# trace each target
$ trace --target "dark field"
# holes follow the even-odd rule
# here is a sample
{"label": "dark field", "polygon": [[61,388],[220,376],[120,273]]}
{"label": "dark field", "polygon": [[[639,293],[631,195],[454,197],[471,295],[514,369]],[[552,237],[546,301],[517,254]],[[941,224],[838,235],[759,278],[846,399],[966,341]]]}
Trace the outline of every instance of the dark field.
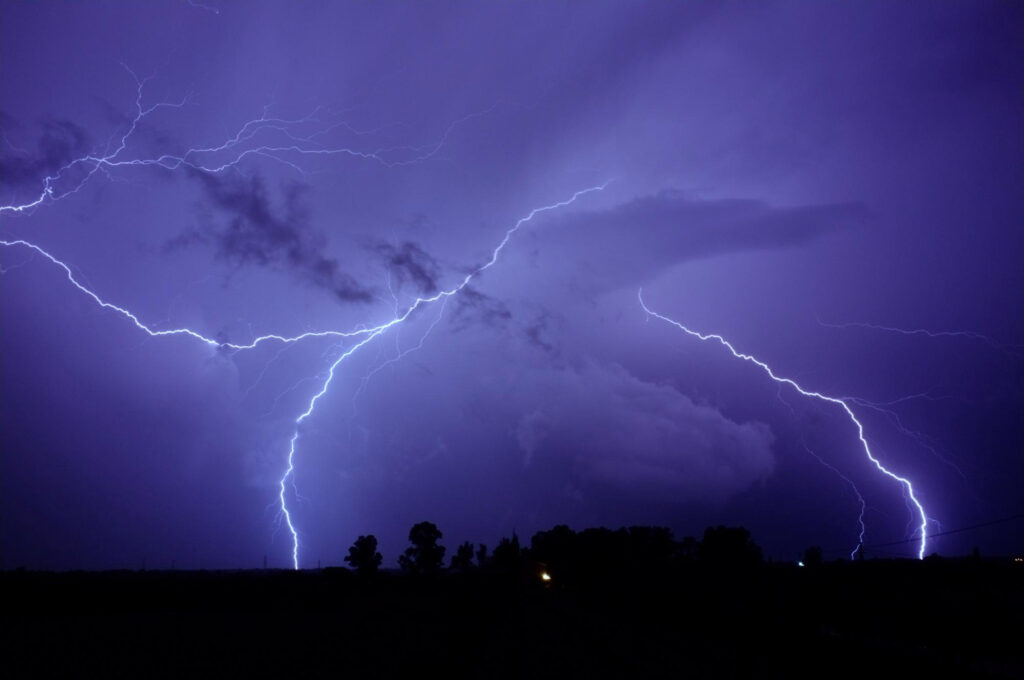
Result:
{"label": "dark field", "polygon": [[346,570],[304,571],[39,573],[14,571],[2,573],[5,677],[221,677],[238,675],[292,677],[778,677],[865,676],[1024,677],[1024,565],[1003,561],[930,560],[828,563],[815,568],[775,565],[729,570],[693,566],[655,574],[619,572],[589,575],[571,582],[542,583],[533,567],[515,573],[476,571],[415,577],[388,571],[366,579]]}

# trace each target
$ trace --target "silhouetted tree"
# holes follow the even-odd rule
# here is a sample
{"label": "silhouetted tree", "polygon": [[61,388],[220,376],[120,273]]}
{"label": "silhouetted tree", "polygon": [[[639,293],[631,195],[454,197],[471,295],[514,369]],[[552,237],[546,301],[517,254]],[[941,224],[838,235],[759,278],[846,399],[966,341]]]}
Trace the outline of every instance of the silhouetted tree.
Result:
{"label": "silhouetted tree", "polygon": [[572,572],[575,566],[576,552],[576,533],[566,525],[558,525],[547,531],[539,531],[531,538],[530,549],[530,558],[544,564],[549,572],[563,577]]}
{"label": "silhouetted tree", "polygon": [[742,527],[726,527],[721,525],[717,527],[709,527],[705,530],[703,538],[698,547],[697,555],[698,561],[704,564],[721,567],[739,567],[756,565],[762,562],[761,549],[754,543],[748,530]]}
{"label": "silhouetted tree", "polygon": [[695,537],[691,536],[686,536],[677,544],[676,553],[677,559],[683,563],[693,563],[697,558],[699,543]]}
{"label": "silhouetted tree", "polygon": [[467,541],[458,547],[451,560],[450,567],[451,569],[465,572],[469,570],[472,566],[474,551],[473,544]]}
{"label": "silhouetted tree", "polygon": [[498,569],[509,570],[513,570],[519,567],[521,559],[521,550],[519,540],[517,534],[513,531],[512,539],[502,538],[496,548],[490,560],[490,564]]}
{"label": "silhouetted tree", "polygon": [[476,552],[476,558],[477,566],[482,568],[486,566],[489,560],[487,546],[484,544],[480,544]]}
{"label": "silhouetted tree", "polygon": [[377,550],[377,539],[372,535],[360,535],[348,550],[348,554],[344,559],[351,567],[361,574],[371,574],[377,571],[382,561],[382,555]]}
{"label": "silhouetted tree", "polygon": [[409,534],[409,539],[412,544],[399,559],[399,564],[403,570],[412,573],[431,573],[437,571],[441,566],[446,549],[437,543],[443,536],[437,526],[430,522],[420,522],[412,527]]}
{"label": "silhouetted tree", "polygon": [[602,578],[623,572],[628,562],[629,537],[626,529],[613,530],[603,527],[585,529],[578,533],[576,539],[578,573],[593,578]]}
{"label": "silhouetted tree", "polygon": [[669,568],[676,547],[671,530],[663,527],[633,526],[628,529],[629,545],[629,558],[633,569],[647,572],[654,571],[662,571]]}
{"label": "silhouetted tree", "polygon": [[807,567],[817,567],[821,565],[823,560],[822,553],[822,548],[819,546],[811,546],[804,551],[802,563]]}

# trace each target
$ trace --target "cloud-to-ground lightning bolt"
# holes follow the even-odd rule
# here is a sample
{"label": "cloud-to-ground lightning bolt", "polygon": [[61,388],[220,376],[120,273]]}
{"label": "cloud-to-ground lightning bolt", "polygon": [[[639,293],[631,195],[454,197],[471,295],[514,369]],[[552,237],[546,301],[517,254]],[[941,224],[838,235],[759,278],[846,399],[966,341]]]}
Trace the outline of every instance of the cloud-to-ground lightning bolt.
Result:
{"label": "cloud-to-ground lightning bolt", "polygon": [[375,375],[387,367],[395,364],[408,355],[422,349],[426,341],[443,318],[445,309],[448,300],[447,298],[441,301],[441,306],[436,317],[431,322],[420,338],[417,344],[402,350],[396,346],[396,354],[388,359],[382,362],[369,371],[362,379],[358,388],[353,395],[352,399],[354,408],[357,399]]}
{"label": "cloud-to-ground lightning bolt", "polygon": [[455,296],[469,285],[471,281],[496,264],[501,254],[515,233],[524,225],[540,214],[568,206],[584,195],[604,190],[606,183],[577,191],[568,199],[534,209],[508,229],[499,244],[492,250],[490,258],[483,264],[471,270],[454,286],[428,297],[418,297],[407,307],[406,311],[379,325],[365,330],[365,336],[343,353],[331,364],[326,378],[319,389],[311,398],[306,409],[295,421],[295,429],[289,443],[286,468],[280,480],[280,495],[281,510],[292,537],[292,552],[293,568],[299,570],[299,536],[288,508],[285,494],[288,481],[294,473],[295,467],[294,460],[300,425],[313,414],[317,403],[327,392],[334,378],[337,367],[361,348],[390,329],[403,323],[419,308]]}
{"label": "cloud-to-ground lightning bolt", "polygon": [[857,545],[851,550],[850,557],[854,559],[858,551],[863,545],[866,532],[865,515],[867,507],[865,500],[854,482],[844,474],[840,470],[823,459],[816,453],[805,443],[803,445],[806,452],[813,457],[821,464],[830,470],[850,486],[857,498],[860,508],[858,518],[859,532]]}
{"label": "cloud-to-ground lightning bolt", "polygon": [[[469,114],[451,123],[436,142],[422,146],[398,146],[362,151],[347,147],[325,146],[313,140],[340,126],[352,128],[343,122],[327,125],[315,118],[316,112],[305,117],[291,120],[270,117],[266,108],[260,117],[245,122],[230,139],[214,146],[192,147],[181,153],[161,153],[150,157],[127,158],[130,141],[144,119],[160,109],[185,107],[189,100],[188,95],[179,102],[161,102],[147,107],[143,105],[143,92],[148,79],[140,79],[126,66],[136,85],[134,113],[124,132],[114,136],[104,152],[91,152],[70,160],[43,179],[39,194],[27,201],[0,204],[0,215],[32,213],[39,206],[58,201],[79,192],[99,171],[112,178],[111,170],[119,168],[156,167],[171,171],[186,168],[192,171],[215,174],[238,167],[243,160],[251,156],[269,158],[303,173],[303,169],[285,156],[350,156],[374,161],[389,167],[423,162],[439,153],[456,127],[495,108]],[[312,415],[319,400],[327,391],[340,364],[359,349],[392,328],[403,323],[419,308],[456,295],[474,279],[495,264],[514,233],[539,214],[567,206],[586,194],[604,189],[607,183],[578,191],[566,200],[536,208],[508,229],[485,263],[473,269],[455,286],[431,296],[418,298],[387,322],[371,327],[363,326],[348,330],[307,331],[296,335],[266,334],[244,343],[223,342],[186,327],[160,330],[144,322],[130,310],[106,300],[77,278],[69,265],[37,244],[23,239],[0,239],[0,246],[34,251],[62,270],[70,283],[102,308],[118,313],[151,337],[184,336],[201,342],[212,348],[238,351],[252,349],[265,342],[293,343],[310,338],[327,337],[358,340],[332,362],[320,387],[294,422],[295,428],[290,440],[286,469],[280,480],[279,507],[292,536],[293,567],[298,568],[299,537],[285,498],[287,482],[293,478],[295,449],[301,423]],[[264,132],[284,135],[285,143],[257,144],[256,137]],[[322,128],[304,137],[294,131],[298,126],[320,124]],[[206,156],[220,160],[202,161]]]}
{"label": "cloud-to-ground lightning bolt", "polygon": [[27,248],[37,253],[62,270],[71,284],[101,307],[113,311],[126,318],[136,327],[153,337],[182,335],[197,340],[213,348],[226,348],[238,350],[252,349],[262,342],[273,340],[290,343],[313,337],[360,338],[357,342],[343,352],[331,363],[326,377],[318,390],[311,398],[306,408],[294,421],[295,428],[290,440],[286,468],[280,480],[279,496],[281,511],[292,537],[292,562],[295,569],[299,569],[299,536],[288,507],[285,495],[288,481],[293,476],[296,444],[300,433],[299,426],[312,415],[319,400],[329,389],[338,366],[358,350],[390,329],[403,323],[420,308],[454,296],[467,287],[471,281],[496,264],[502,252],[519,229],[538,215],[568,206],[584,195],[604,190],[606,183],[577,191],[568,198],[561,201],[533,209],[506,231],[503,238],[492,251],[489,259],[468,273],[454,286],[428,297],[417,297],[402,313],[379,325],[346,331],[313,331],[290,337],[274,334],[261,336],[246,344],[221,342],[188,328],[157,330],[144,323],[139,317],[127,309],[105,300],[76,278],[70,266],[38,245],[21,239],[0,241],[0,246]]}
{"label": "cloud-to-ground lightning bolt", "polygon": [[923,559],[926,548],[928,519],[924,508],[917,498],[911,481],[907,478],[899,475],[886,468],[874,454],[866,438],[863,425],[847,402],[841,399],[806,389],[791,379],[777,375],[770,366],[752,355],[740,352],[722,336],[717,334],[706,334],[695,331],[675,320],[651,310],[644,301],[641,288],[638,292],[638,299],[642,308],[648,316],[657,318],[702,341],[715,341],[727,349],[734,357],[758,366],[776,383],[788,385],[804,396],[814,398],[841,407],[851,422],[855,426],[860,444],[869,461],[881,472],[900,484],[913,506],[920,520],[918,558]]}
{"label": "cloud-to-ground lightning bolt", "polygon": [[949,456],[940,453],[938,442],[922,432],[907,427],[897,412],[889,407],[916,399],[924,399],[930,401],[938,401],[942,398],[932,396],[925,393],[919,393],[884,402],[874,402],[859,397],[845,396],[841,397],[842,400],[859,407],[873,410],[884,415],[899,432],[912,440],[931,453],[939,460],[953,469],[965,483],[968,479],[958,464]]}

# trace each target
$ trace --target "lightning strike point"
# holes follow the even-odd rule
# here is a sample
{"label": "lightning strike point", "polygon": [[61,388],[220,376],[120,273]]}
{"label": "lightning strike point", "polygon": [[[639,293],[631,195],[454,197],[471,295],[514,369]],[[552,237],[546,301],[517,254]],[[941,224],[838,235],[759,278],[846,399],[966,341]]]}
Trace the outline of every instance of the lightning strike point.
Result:
{"label": "lightning strike point", "polygon": [[749,354],[739,352],[728,340],[717,334],[705,334],[692,330],[681,323],[650,309],[646,304],[642,296],[642,289],[638,289],[638,302],[647,315],[661,320],[677,328],[690,336],[703,341],[715,341],[727,349],[736,358],[756,365],[776,383],[790,386],[802,395],[840,406],[856,429],[860,445],[868,459],[880,472],[899,483],[920,520],[918,529],[920,536],[918,559],[924,559],[927,541],[928,518],[923,507],[917,498],[912,483],[909,479],[899,475],[886,468],[873,453],[867,440],[862,424],[846,401],[804,388],[793,380],[776,374],[768,364]]}

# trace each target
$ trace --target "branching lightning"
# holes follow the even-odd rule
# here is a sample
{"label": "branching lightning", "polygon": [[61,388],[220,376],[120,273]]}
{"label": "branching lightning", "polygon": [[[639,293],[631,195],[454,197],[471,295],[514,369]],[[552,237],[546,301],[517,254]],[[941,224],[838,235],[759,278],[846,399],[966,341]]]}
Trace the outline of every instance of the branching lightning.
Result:
{"label": "branching lightning", "polygon": [[847,401],[804,388],[792,379],[777,375],[768,364],[751,355],[740,352],[728,341],[719,334],[705,334],[692,330],[681,323],[650,309],[643,300],[641,288],[638,292],[638,299],[642,308],[648,316],[657,318],[702,341],[715,341],[727,349],[736,358],[756,365],[777,383],[790,386],[802,395],[840,406],[856,429],[860,444],[866,456],[878,470],[901,485],[920,521],[918,528],[919,536],[918,558],[922,560],[926,551],[928,519],[923,507],[917,498],[911,481],[887,469],[873,453],[865,435],[864,428]]}
{"label": "branching lightning", "polygon": [[228,348],[238,350],[252,349],[264,341],[273,340],[290,343],[313,337],[325,337],[360,338],[357,342],[340,354],[330,366],[325,379],[316,393],[311,397],[306,408],[294,421],[295,429],[289,441],[286,468],[279,482],[279,498],[281,511],[292,538],[292,564],[295,569],[299,569],[299,535],[286,499],[287,484],[295,472],[295,455],[300,425],[313,414],[317,404],[329,389],[339,365],[361,348],[390,329],[403,323],[417,310],[438,301],[445,301],[467,287],[470,282],[495,264],[515,233],[538,215],[570,205],[584,195],[603,190],[606,183],[577,191],[567,199],[534,209],[508,229],[500,242],[492,251],[488,260],[468,273],[454,286],[428,297],[418,297],[401,314],[397,314],[390,320],[375,326],[348,331],[331,331],[309,332],[290,337],[274,334],[261,336],[246,344],[237,344],[217,341],[189,328],[179,328],[167,330],[155,330],[143,322],[129,310],[105,300],[77,279],[70,266],[41,247],[25,240],[0,240],[0,245],[7,247],[22,247],[34,251],[62,270],[71,284],[101,307],[116,312],[128,319],[139,329],[153,337],[181,335],[190,337],[214,348]]}
{"label": "branching lightning", "polygon": [[[269,158],[303,173],[302,168],[288,158],[298,156],[348,156],[371,160],[390,167],[423,162],[439,153],[456,127],[474,118],[490,113],[495,107],[469,114],[451,123],[437,141],[425,146],[398,146],[362,151],[347,147],[329,147],[317,143],[315,139],[342,125],[361,135],[345,122],[338,122],[304,136],[295,133],[297,126],[320,123],[316,111],[305,117],[291,120],[271,117],[266,107],[260,117],[245,122],[230,139],[216,146],[193,147],[180,154],[164,153],[152,157],[126,158],[130,140],[142,121],[159,109],[182,108],[190,102],[188,96],[177,102],[162,102],[146,107],[143,103],[143,91],[148,79],[141,79],[125,65],[136,85],[134,115],[112,152],[86,154],[71,160],[43,179],[40,193],[31,200],[0,205],[0,215],[27,213],[42,205],[58,201],[80,191],[98,171],[109,177],[112,169],[135,167],[156,167],[172,171],[184,168],[203,173],[220,173],[236,167],[249,156]],[[157,330],[126,308],[107,301],[76,277],[69,265],[40,246],[23,239],[0,239],[0,246],[29,249],[62,270],[70,283],[102,308],[116,312],[151,337],[186,336],[215,349],[248,350],[270,341],[288,344],[308,339],[326,337],[358,340],[332,361],[325,377],[303,412],[294,420],[294,430],[289,440],[286,468],[278,483],[280,511],[292,537],[292,566],[299,569],[299,535],[285,496],[289,480],[294,487],[295,453],[302,423],[312,415],[320,399],[327,393],[339,365],[365,345],[404,322],[419,309],[439,301],[445,302],[468,286],[470,282],[495,264],[514,234],[538,215],[570,205],[583,195],[605,189],[607,183],[578,191],[567,199],[534,209],[509,228],[486,262],[470,271],[455,286],[428,297],[417,298],[401,312],[397,305],[393,318],[375,326],[363,326],[348,330],[309,331],[295,335],[265,334],[243,343],[222,342],[189,328]],[[256,144],[256,137],[265,132],[282,135],[287,141],[270,144]],[[424,339],[436,325],[436,321],[428,328]],[[406,352],[387,363],[401,359]]]}
{"label": "branching lightning", "polygon": [[950,456],[944,455],[937,449],[940,445],[933,439],[924,433],[906,426],[897,412],[889,407],[915,399],[924,399],[937,402],[939,398],[933,397],[925,393],[919,393],[884,402],[874,402],[859,397],[843,396],[842,400],[862,408],[873,410],[885,416],[895,428],[899,432],[931,453],[939,460],[953,469],[964,482],[968,480],[960,467]]}
{"label": "branching lightning", "polygon": [[[302,173],[302,168],[287,158],[298,156],[348,156],[374,161],[388,167],[403,166],[426,161],[439,153],[455,129],[470,120],[491,113],[498,105],[466,115],[450,124],[436,142],[423,146],[393,146],[364,151],[345,146],[324,146],[315,141],[316,137],[330,130],[348,124],[336,123],[304,137],[291,132],[297,126],[321,123],[316,117],[318,110],[303,118],[287,119],[271,117],[267,106],[260,117],[245,122],[230,139],[218,145],[190,148],[182,153],[163,153],[152,157],[124,158],[129,142],[143,120],[159,110],[167,108],[182,108],[188,104],[190,95],[177,102],[161,102],[147,107],[143,106],[143,90],[149,78],[141,79],[128,67],[123,66],[136,83],[135,113],[115,149],[106,153],[91,153],[73,159],[43,179],[40,193],[29,201],[0,205],[0,213],[24,213],[48,202],[54,202],[78,192],[97,172],[130,167],[157,167],[169,170],[188,169],[205,173],[220,173],[237,166],[249,156],[266,157]],[[256,144],[254,140],[263,131],[275,132],[286,138],[286,142]],[[81,171],[82,176],[68,180],[68,175]],[[212,160],[220,155],[221,161]]]}
{"label": "branching lightning", "polygon": [[941,338],[961,338],[985,343],[995,350],[1013,355],[1010,349],[1019,349],[1019,346],[999,342],[987,335],[972,331],[957,331],[949,330],[937,331],[921,328],[914,328],[908,329],[863,322],[830,323],[819,320],[818,324],[824,328],[841,329],[860,328],[908,336],[920,336],[934,339]]}
{"label": "branching lightning", "polygon": [[427,339],[432,333],[443,318],[448,299],[443,299],[436,317],[432,320],[430,324],[424,332],[417,344],[404,350],[396,347],[396,354],[388,359],[380,363],[367,373],[362,379],[359,386],[353,395],[352,399],[354,404],[371,379],[379,372],[387,367],[395,364],[408,355],[418,351],[423,347]]}
{"label": "branching lightning", "polygon": [[295,430],[290,440],[286,471],[280,481],[280,498],[282,512],[292,537],[293,545],[292,556],[294,569],[299,569],[299,537],[288,508],[285,494],[288,479],[294,474],[294,460],[300,425],[313,414],[317,403],[327,392],[339,365],[361,348],[388,330],[405,322],[417,309],[454,296],[467,287],[471,281],[496,264],[502,252],[516,232],[524,225],[540,214],[570,205],[582,196],[593,192],[602,191],[607,183],[577,191],[569,198],[562,201],[534,209],[507,230],[503,239],[493,250],[489,259],[483,264],[467,273],[457,285],[428,297],[418,297],[407,308],[405,312],[384,323],[365,331],[365,336],[337,358],[331,365],[327,376],[320,389],[310,400],[307,408],[295,421]]}
{"label": "branching lightning", "polygon": [[813,457],[822,465],[834,473],[850,486],[857,498],[860,508],[858,516],[859,533],[857,545],[851,550],[850,557],[854,559],[858,551],[863,545],[866,532],[865,517],[867,507],[865,500],[854,482],[844,474],[840,470],[823,459],[808,446],[805,442],[803,445],[806,452]]}

